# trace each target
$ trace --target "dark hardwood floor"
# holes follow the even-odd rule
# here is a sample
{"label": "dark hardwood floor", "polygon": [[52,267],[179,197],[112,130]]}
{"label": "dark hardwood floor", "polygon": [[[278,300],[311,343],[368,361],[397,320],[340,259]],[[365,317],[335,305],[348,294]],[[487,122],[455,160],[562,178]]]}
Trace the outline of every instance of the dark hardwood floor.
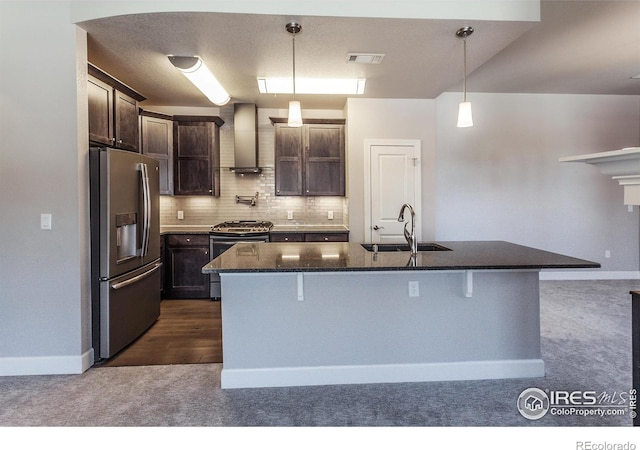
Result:
{"label": "dark hardwood floor", "polygon": [[135,341],[112,358],[102,364],[103,367],[184,364],[213,363],[222,363],[222,335],[220,301],[199,300],[162,300],[160,317],[152,327]]}

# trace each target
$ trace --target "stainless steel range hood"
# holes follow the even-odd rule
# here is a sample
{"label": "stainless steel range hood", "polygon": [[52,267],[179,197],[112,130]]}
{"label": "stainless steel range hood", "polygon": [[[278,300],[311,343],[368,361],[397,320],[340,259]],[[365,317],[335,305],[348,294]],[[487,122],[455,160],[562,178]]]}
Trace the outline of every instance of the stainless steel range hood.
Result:
{"label": "stainless steel range hood", "polygon": [[255,173],[259,173],[263,170],[258,166],[258,143],[257,120],[257,108],[255,104],[239,103],[241,104],[234,104],[234,133],[235,139],[234,150],[235,164],[230,170],[238,174]]}

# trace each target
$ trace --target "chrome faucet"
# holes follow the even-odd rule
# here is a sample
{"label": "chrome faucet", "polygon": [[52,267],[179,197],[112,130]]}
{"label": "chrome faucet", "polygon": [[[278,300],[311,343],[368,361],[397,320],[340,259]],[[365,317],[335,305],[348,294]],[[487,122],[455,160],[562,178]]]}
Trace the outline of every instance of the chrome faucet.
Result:
{"label": "chrome faucet", "polygon": [[410,212],[411,216],[411,233],[407,229],[407,224],[405,221],[404,230],[404,235],[406,240],[409,245],[412,255],[417,255],[417,242],[415,236],[415,214],[414,210],[410,204],[405,203],[401,208],[398,218],[398,222],[404,222],[404,211],[408,208]]}

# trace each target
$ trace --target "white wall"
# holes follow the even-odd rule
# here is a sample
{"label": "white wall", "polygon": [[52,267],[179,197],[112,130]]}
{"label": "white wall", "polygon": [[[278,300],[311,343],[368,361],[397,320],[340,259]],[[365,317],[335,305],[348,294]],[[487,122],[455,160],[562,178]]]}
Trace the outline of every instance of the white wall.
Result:
{"label": "white wall", "polygon": [[416,139],[421,141],[422,163],[422,215],[419,219],[417,226],[421,227],[423,239],[427,240],[435,238],[435,139],[436,135],[435,120],[435,100],[396,99],[349,99],[345,108],[347,123],[347,194],[349,198],[349,217],[350,241],[364,241],[364,139]]}
{"label": "white wall", "polygon": [[[467,129],[456,128],[455,121],[460,94],[442,94],[436,101],[437,113],[437,202],[436,235],[438,240],[505,240],[600,262],[604,271],[618,271],[638,275],[639,222],[637,206],[631,213],[623,203],[623,188],[592,166],[581,163],[558,163],[560,157],[618,149],[640,145],[640,96],[626,96],[471,94],[475,126]],[[605,250],[611,250],[611,259],[604,258]]]}
{"label": "white wall", "polygon": [[[68,373],[82,371],[81,355],[89,349],[88,233],[86,200],[87,154],[80,146],[79,135],[86,136],[86,127],[82,130],[78,127],[77,42],[81,53],[86,40],[85,35],[69,23],[69,2],[0,2],[0,102],[0,137],[3,146],[0,152],[1,237],[0,276],[0,375],[38,373]],[[40,213],[52,213],[52,231],[40,230]],[[80,111],[86,113],[86,105]]]}

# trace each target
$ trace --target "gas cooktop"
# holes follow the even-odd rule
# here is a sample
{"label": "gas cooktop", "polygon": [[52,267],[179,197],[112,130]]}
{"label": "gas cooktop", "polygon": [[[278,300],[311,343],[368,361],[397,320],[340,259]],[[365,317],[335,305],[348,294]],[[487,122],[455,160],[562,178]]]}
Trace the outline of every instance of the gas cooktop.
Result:
{"label": "gas cooktop", "polygon": [[269,221],[260,221],[243,220],[239,221],[226,221],[213,226],[210,231],[213,233],[268,233],[273,226],[273,223]]}

